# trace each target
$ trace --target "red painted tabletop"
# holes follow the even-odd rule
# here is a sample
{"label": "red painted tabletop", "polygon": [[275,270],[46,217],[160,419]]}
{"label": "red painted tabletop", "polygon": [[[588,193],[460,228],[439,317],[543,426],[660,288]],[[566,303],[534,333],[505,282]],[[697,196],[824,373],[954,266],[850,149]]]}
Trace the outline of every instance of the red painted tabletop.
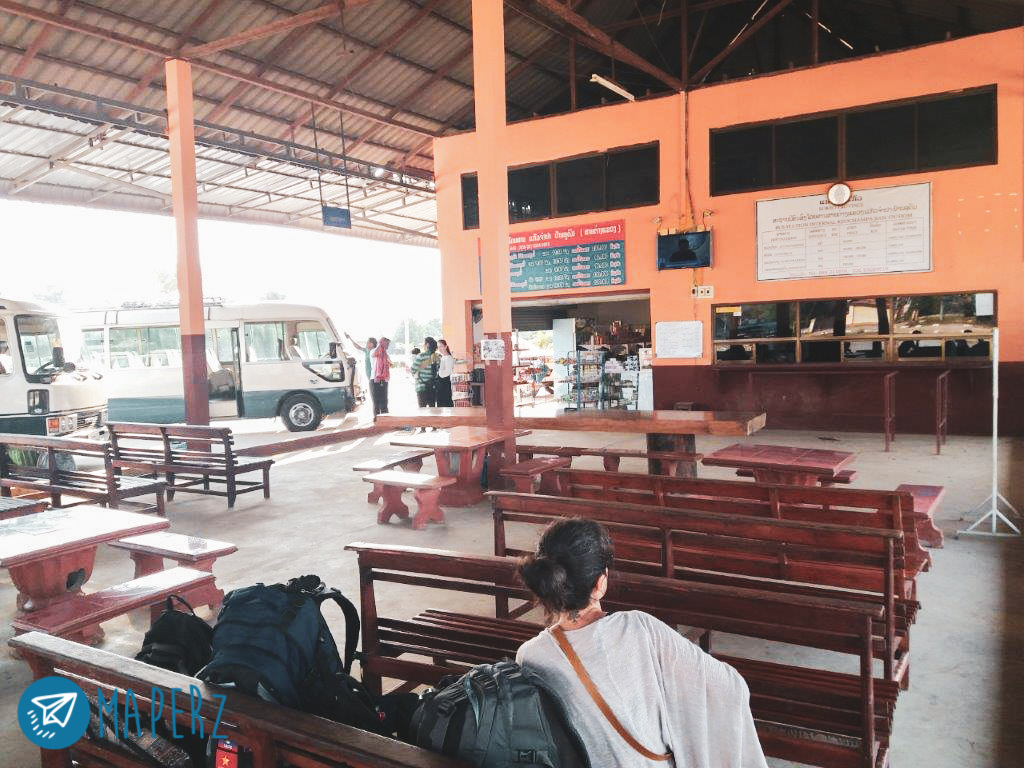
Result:
{"label": "red painted tabletop", "polygon": [[53,509],[0,521],[0,567],[10,567],[64,553],[83,549],[124,537],[166,529],[171,523],[165,518],[90,505],[82,505],[69,508]]}
{"label": "red painted tabletop", "polygon": [[[448,430],[393,437],[390,441],[392,445],[448,449],[474,449],[483,447],[503,441],[507,438],[509,433],[504,430],[491,429],[483,427],[457,426]],[[519,437],[530,433],[526,430],[516,430],[515,436]]]}
{"label": "red painted tabletop", "polygon": [[850,452],[785,446],[749,444],[734,444],[703,457],[703,463],[708,465],[814,474],[830,477],[837,473],[840,469],[854,458],[855,454]]}

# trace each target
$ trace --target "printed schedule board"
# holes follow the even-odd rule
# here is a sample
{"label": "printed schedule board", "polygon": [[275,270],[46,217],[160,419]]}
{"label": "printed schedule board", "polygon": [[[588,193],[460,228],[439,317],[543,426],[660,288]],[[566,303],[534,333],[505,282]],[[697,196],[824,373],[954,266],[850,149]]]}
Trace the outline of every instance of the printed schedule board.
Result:
{"label": "printed schedule board", "polygon": [[834,206],[822,195],[762,201],[757,201],[758,255],[758,281],[888,273],[928,271],[932,269],[930,207],[931,183],[914,184],[855,191],[850,201],[842,206]]}
{"label": "printed schedule board", "polygon": [[511,233],[509,241],[509,271],[511,292],[519,292],[599,286],[620,285],[625,283],[625,259],[624,220],[613,221]]}

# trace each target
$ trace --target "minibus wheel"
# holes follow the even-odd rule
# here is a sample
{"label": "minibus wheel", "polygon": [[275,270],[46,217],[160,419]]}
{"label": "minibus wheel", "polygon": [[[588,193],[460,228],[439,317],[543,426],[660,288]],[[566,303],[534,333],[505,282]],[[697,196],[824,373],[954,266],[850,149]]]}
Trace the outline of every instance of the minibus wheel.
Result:
{"label": "minibus wheel", "polygon": [[282,404],[280,413],[285,425],[289,431],[311,431],[316,429],[321,422],[323,414],[318,400],[309,394],[297,393],[286,398]]}

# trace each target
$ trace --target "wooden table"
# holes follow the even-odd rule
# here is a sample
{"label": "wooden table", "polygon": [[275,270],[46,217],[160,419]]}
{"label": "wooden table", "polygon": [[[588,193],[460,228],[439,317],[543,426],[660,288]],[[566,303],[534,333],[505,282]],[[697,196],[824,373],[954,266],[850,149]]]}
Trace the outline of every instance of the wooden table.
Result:
{"label": "wooden table", "polygon": [[42,511],[49,506],[48,500],[19,497],[0,497],[0,520],[34,513]]}
{"label": "wooden table", "polygon": [[171,523],[165,518],[90,505],[82,505],[69,508],[52,509],[0,521],[0,567],[7,568],[18,593],[18,616],[62,602],[78,599],[81,595],[81,588],[91,576],[97,548],[101,544],[125,537],[166,529]]}
{"label": "wooden table", "polygon": [[849,452],[770,445],[744,444],[734,444],[702,458],[705,465],[730,467],[753,470],[756,482],[806,486],[816,485],[821,480],[834,478],[839,471],[854,458],[855,454]]}
{"label": "wooden table", "polygon": [[[515,416],[513,425],[516,429],[627,433],[645,434],[647,450],[696,453],[695,435],[725,435],[748,436],[765,427],[765,413],[743,412],[657,410],[652,411],[592,410],[567,411],[559,409],[550,413]],[[431,426],[435,427],[482,426],[486,423],[484,408],[457,407],[424,409],[407,413],[380,414],[376,419],[376,425],[390,428]],[[648,470],[653,474],[668,474],[660,460],[651,459]],[[681,476],[696,476],[696,466],[683,467]]]}
{"label": "wooden table", "polygon": [[[489,447],[502,443],[509,437],[508,432],[480,427],[456,426],[444,432],[435,432],[392,437],[391,445],[428,448],[433,449],[440,477],[456,477],[456,483],[441,489],[440,503],[449,506],[469,506],[484,500],[481,479],[485,453]],[[516,430],[516,436],[525,435],[529,432]]]}

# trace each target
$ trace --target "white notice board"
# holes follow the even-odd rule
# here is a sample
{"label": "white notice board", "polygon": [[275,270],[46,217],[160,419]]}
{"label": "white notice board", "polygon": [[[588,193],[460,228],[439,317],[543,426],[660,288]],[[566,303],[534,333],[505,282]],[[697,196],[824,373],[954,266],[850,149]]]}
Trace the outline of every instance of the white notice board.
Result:
{"label": "white notice board", "polygon": [[655,327],[655,358],[701,358],[703,354],[703,321],[684,321],[682,322],[656,322]]}
{"label": "white notice board", "polygon": [[823,195],[757,201],[758,261],[758,281],[906,272],[930,271],[932,267],[930,206],[931,184],[921,183],[855,191],[850,202],[842,206],[832,206]]}

